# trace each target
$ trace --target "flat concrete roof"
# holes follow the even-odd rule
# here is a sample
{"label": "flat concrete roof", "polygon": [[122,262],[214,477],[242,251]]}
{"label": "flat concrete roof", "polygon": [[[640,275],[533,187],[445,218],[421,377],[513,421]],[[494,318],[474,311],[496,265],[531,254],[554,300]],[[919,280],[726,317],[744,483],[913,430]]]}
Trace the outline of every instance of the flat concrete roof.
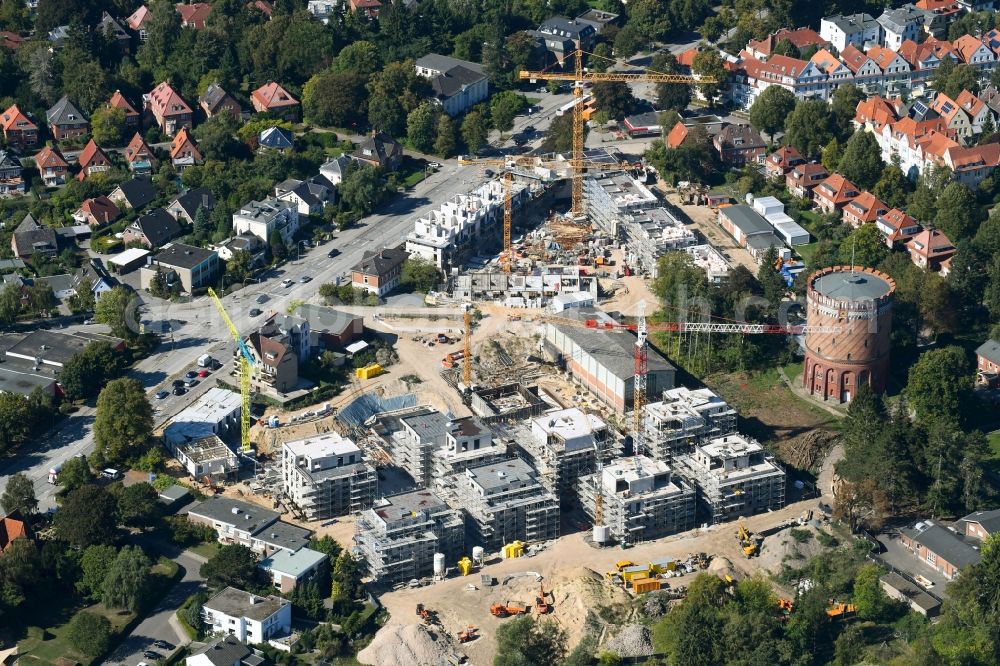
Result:
{"label": "flat concrete roof", "polygon": [[847,271],[835,271],[820,276],[812,282],[812,288],[817,292],[832,299],[854,301],[868,301],[884,296],[889,293],[891,287],[885,279],[866,271],[861,271],[854,273]]}

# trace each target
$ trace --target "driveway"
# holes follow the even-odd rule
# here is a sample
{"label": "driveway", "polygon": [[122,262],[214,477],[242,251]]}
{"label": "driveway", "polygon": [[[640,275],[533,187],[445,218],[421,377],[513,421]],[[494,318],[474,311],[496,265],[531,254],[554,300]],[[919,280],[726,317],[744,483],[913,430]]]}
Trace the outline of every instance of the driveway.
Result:
{"label": "driveway", "polygon": [[144,650],[151,649],[167,657],[166,651],[151,646],[154,640],[164,640],[179,647],[187,644],[191,641],[174,616],[181,604],[190,596],[198,591],[203,581],[198,572],[205,559],[197,555],[186,551],[171,559],[179,564],[183,571],[183,576],[147,617],[140,622],[130,634],[103,663],[130,666],[136,666],[139,662],[146,661],[142,655]]}
{"label": "driveway", "polygon": [[928,591],[940,598],[945,597],[945,589],[950,581],[947,577],[905,548],[899,539],[897,533],[878,534],[877,539],[885,548],[885,552],[878,554],[884,563],[905,574],[912,578],[919,575],[931,581],[934,585]]}

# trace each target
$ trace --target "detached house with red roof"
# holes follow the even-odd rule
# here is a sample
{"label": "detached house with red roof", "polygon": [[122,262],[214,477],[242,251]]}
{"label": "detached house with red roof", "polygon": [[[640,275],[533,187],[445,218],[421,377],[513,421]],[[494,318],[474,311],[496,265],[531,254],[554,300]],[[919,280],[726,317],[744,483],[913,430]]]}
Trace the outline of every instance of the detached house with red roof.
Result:
{"label": "detached house with red roof", "polygon": [[750,39],[745,49],[755,58],[765,61],[769,58],[775,47],[783,41],[787,40],[800,51],[812,46],[823,48],[830,46],[830,42],[825,39],[812,29],[808,28],[800,28],[793,30],[783,28],[759,41]]}
{"label": "detached house with red roof", "polygon": [[145,96],[147,108],[154,118],[157,125],[164,134],[172,136],[182,128],[192,129],[193,112],[185,100],[170,86],[169,82],[164,81]]}
{"label": "detached house with red roof", "polygon": [[25,522],[15,515],[11,514],[0,519],[0,553],[6,552],[11,546],[15,540],[20,538],[31,539],[31,534]]}
{"label": "detached house with red roof", "polygon": [[230,113],[237,121],[242,120],[243,114],[241,105],[227,92],[217,83],[212,83],[206,89],[204,94],[199,98],[198,103],[200,107],[205,113],[207,118],[211,118],[223,112]]}
{"label": "detached house with red roof", "polygon": [[887,205],[869,192],[865,191],[847,203],[843,208],[842,219],[856,228],[864,224],[875,223],[879,216],[888,213],[889,209]]}
{"label": "detached house with red roof", "polygon": [[878,216],[876,223],[876,227],[884,237],[886,244],[890,249],[900,245],[905,245],[910,239],[921,231],[922,227],[916,219],[899,209],[894,208]]}
{"label": "detached house with red roof", "polygon": [[157,168],[158,162],[153,152],[146,143],[141,135],[137,132],[126,147],[124,153],[125,159],[131,171],[138,175],[147,175]]}
{"label": "detached house with red roof", "polygon": [[38,127],[14,104],[4,111],[0,118],[0,125],[3,131],[4,139],[8,146],[19,151],[34,147],[38,142]]}
{"label": "detached house with red roof", "polygon": [[906,243],[912,262],[919,267],[933,271],[941,270],[943,264],[955,254],[956,248],[947,236],[936,229],[928,228],[921,231]]}
{"label": "detached house with red roof", "polygon": [[69,165],[57,149],[46,146],[35,157],[35,164],[44,183],[47,187],[56,187],[65,184],[69,171]]}
{"label": "detached house with red roof", "polygon": [[994,143],[965,147],[952,147],[944,153],[944,162],[952,171],[953,179],[971,188],[977,187],[981,181],[992,174],[1000,164],[1000,143]]}
{"label": "detached house with red roof", "polygon": [[786,175],[786,188],[795,196],[799,198],[813,198],[813,189],[826,179],[829,175],[826,169],[821,164],[808,162],[793,167]]}
{"label": "detached house with red roof", "polygon": [[955,102],[968,114],[974,135],[982,133],[983,127],[987,117],[992,117],[992,111],[984,101],[968,90],[964,90],[956,97]]}
{"label": "detached house with red roof", "polygon": [[107,197],[102,195],[97,197],[85,200],[79,209],[72,214],[73,219],[80,224],[86,224],[92,227],[101,227],[116,221],[120,215],[120,209]]}
{"label": "detached house with red roof", "polygon": [[197,2],[188,4],[181,3],[176,5],[176,9],[180,15],[182,28],[200,29],[205,29],[207,19],[212,10],[211,4]]}
{"label": "detached house with red roof", "polygon": [[816,204],[824,213],[831,214],[839,212],[852,200],[860,194],[859,188],[840,174],[834,172],[813,189],[813,197]]}
{"label": "detached house with red roof", "polygon": [[735,124],[726,126],[720,133],[713,138],[713,144],[723,163],[736,167],[740,167],[746,164],[763,164],[766,153],[766,144],[758,131],[750,125]]}
{"label": "detached house with red roof", "polygon": [[856,129],[862,128],[869,129],[877,133],[881,132],[883,128],[899,119],[898,110],[894,102],[879,96],[872,96],[860,101],[857,106],[855,115],[852,122]]}
{"label": "detached house with red roof", "polygon": [[270,82],[251,92],[251,101],[256,113],[270,113],[279,118],[293,122],[298,120],[300,108],[299,101],[278,84],[274,82]]}
{"label": "detached house with red roof", "polygon": [[379,0],[348,0],[348,6],[351,12],[356,13],[360,13],[370,19],[378,17],[382,4]]}
{"label": "detached house with red roof", "polygon": [[126,126],[132,128],[137,128],[140,123],[140,114],[136,110],[120,92],[116,91],[105,105],[106,108],[115,108],[122,109],[125,114],[125,118]]}
{"label": "detached house with red roof", "polygon": [[181,128],[177,133],[171,143],[170,154],[173,166],[180,171],[190,166],[201,163],[204,160],[200,151],[186,128]]}
{"label": "detached house with red roof", "polygon": [[91,139],[81,152],[78,159],[81,170],[76,177],[81,182],[93,175],[97,173],[103,173],[111,170],[111,162],[106,153]]}
{"label": "detached house with red roof", "polygon": [[689,135],[690,132],[688,128],[682,121],[678,121],[668,134],[665,141],[668,148],[675,149],[683,145]]}
{"label": "detached house with red roof", "polygon": [[128,27],[135,32],[141,41],[146,41],[148,36],[147,29],[147,25],[151,15],[149,8],[142,4],[135,12],[126,19]]}
{"label": "detached house with red roof", "polygon": [[766,157],[765,162],[766,177],[773,179],[782,178],[793,168],[801,164],[805,164],[805,160],[794,146],[787,145],[779,148]]}

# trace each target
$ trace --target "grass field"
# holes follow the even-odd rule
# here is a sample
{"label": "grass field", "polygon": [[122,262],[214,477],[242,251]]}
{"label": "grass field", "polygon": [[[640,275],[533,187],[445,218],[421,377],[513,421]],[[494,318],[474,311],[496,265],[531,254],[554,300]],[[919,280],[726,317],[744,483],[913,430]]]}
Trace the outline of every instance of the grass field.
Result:
{"label": "grass field", "polygon": [[217,553],[221,545],[217,542],[214,541],[209,543],[202,543],[187,549],[207,559],[211,559]]}

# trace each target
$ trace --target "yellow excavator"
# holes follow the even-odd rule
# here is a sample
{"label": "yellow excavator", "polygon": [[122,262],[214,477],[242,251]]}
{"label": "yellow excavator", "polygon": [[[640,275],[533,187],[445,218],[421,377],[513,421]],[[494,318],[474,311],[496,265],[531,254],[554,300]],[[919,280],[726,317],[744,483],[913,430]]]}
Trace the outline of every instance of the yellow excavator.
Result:
{"label": "yellow excavator", "polygon": [[738,526],[737,537],[745,557],[749,559],[760,554],[760,550],[755,535],[746,528],[742,521]]}

